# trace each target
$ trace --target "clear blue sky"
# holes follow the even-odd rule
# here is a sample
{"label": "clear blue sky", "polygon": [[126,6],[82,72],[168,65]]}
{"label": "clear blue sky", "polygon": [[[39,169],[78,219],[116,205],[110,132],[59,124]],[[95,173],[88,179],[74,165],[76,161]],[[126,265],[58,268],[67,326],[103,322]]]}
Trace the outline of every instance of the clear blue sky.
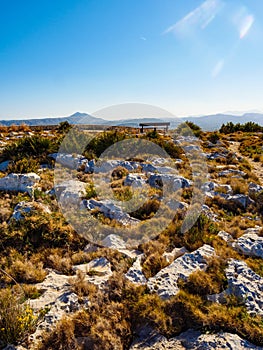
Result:
{"label": "clear blue sky", "polygon": [[15,0],[0,0],[0,118],[14,118],[69,115],[77,111],[90,113],[104,107],[115,104],[133,102],[153,104],[168,110],[176,115],[194,115],[236,110],[263,110],[263,0],[208,0],[204,1],[192,0]]}

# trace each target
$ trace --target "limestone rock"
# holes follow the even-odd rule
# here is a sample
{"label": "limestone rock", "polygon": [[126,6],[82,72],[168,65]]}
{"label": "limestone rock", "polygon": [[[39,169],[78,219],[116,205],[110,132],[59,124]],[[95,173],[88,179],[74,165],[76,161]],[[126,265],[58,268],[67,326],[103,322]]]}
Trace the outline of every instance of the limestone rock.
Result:
{"label": "limestone rock", "polygon": [[126,245],[123,239],[117,235],[113,234],[110,234],[102,240],[102,245],[106,247],[118,250],[122,249],[126,249]]}
{"label": "limestone rock", "polygon": [[223,171],[222,171],[218,173],[218,176],[221,177],[225,177],[229,175],[233,175],[243,177],[247,176],[246,175],[246,173],[237,169],[228,169]]}
{"label": "limestone rock", "polygon": [[35,202],[28,202],[22,201],[15,206],[14,211],[10,219],[13,219],[17,221],[23,219],[25,214],[28,214],[34,210],[37,211],[39,211],[47,213],[51,213],[51,212],[47,206],[41,203]]}
{"label": "limestone rock", "polygon": [[261,186],[257,184],[253,183],[249,183],[249,196],[252,196],[257,194],[263,191],[263,186]]}
{"label": "limestone rock", "polygon": [[65,167],[70,169],[74,169],[78,170],[82,167],[85,167],[88,162],[88,161],[84,156],[80,155],[73,156],[72,154],[56,153],[54,153],[49,155],[49,157],[53,159],[58,163]]}
{"label": "limestone rock", "polygon": [[237,240],[233,245],[234,248],[241,253],[248,256],[263,258],[263,237],[260,237],[256,234],[250,233],[246,233],[237,239]]}
{"label": "limestone rock", "polygon": [[169,188],[173,191],[175,191],[179,189],[186,188],[190,187],[192,183],[191,181],[184,178],[185,177],[178,176],[171,174],[162,174],[164,175],[156,174],[151,174],[148,181],[150,186],[156,188],[161,188],[165,185],[169,186]]}
{"label": "limestone rock", "polygon": [[56,195],[59,199],[59,201],[62,205],[67,206],[71,206],[80,205],[81,201],[81,198],[85,196],[86,192],[86,184],[83,182],[76,180],[70,180],[64,182],[60,184],[55,185],[55,191]]}
{"label": "limestone rock", "polygon": [[234,203],[240,207],[241,207],[244,209],[246,209],[250,204],[254,204],[254,202],[248,195],[240,194],[237,194],[233,195],[222,195],[222,197],[226,200]]}
{"label": "limestone rock", "polygon": [[163,255],[163,256],[170,265],[174,260],[188,252],[188,250],[184,247],[180,248],[175,248],[170,252],[165,252]]}
{"label": "limestone rock", "polygon": [[207,261],[206,259],[214,255],[215,253],[214,249],[208,245],[204,245],[204,246],[191,253],[186,253],[182,256],[178,258],[168,266],[160,271],[153,277],[148,280],[148,286],[151,291],[157,293],[164,299],[170,298],[171,296],[176,295],[179,290],[177,283],[179,278],[186,280],[191,273],[197,270],[205,269],[207,265]]}
{"label": "limestone rock", "polygon": [[73,268],[74,271],[80,271],[86,274],[96,275],[99,276],[103,276],[108,275],[112,273],[111,269],[111,265],[109,261],[106,258],[102,257],[101,258],[97,258],[93,260],[86,264],[75,265]]}
{"label": "limestone rock", "polygon": [[179,210],[177,209],[183,210],[188,208],[188,204],[186,202],[182,202],[174,199],[169,200],[167,203],[166,203],[168,207],[172,210]]}
{"label": "limestone rock", "polygon": [[18,174],[12,173],[2,178],[0,178],[0,191],[7,191],[22,192],[26,192],[30,195],[34,194],[33,193],[33,190],[36,185],[40,180],[40,178],[37,174],[33,173],[23,174]]}
{"label": "limestone rock", "polygon": [[144,178],[143,178],[141,174],[136,173],[132,173],[127,175],[124,181],[124,185],[127,186],[133,186],[135,188],[140,188],[144,186],[145,186],[146,182]]}
{"label": "limestone rock", "polygon": [[111,201],[109,200],[104,200],[98,201],[94,199],[89,199],[91,200],[87,200],[83,201],[83,205],[89,210],[97,209],[105,215],[105,217],[116,220],[125,226],[128,225],[135,225],[140,222],[139,221],[139,220],[132,218],[129,214],[122,211],[121,207],[118,206]]}
{"label": "limestone rock", "polygon": [[229,185],[225,184],[223,185],[215,183],[215,182],[210,181],[205,183],[201,186],[201,189],[207,196],[212,197],[216,195],[228,194],[232,194],[233,192],[232,187]]}
{"label": "limestone rock", "polygon": [[243,350],[248,349],[259,350],[263,348],[254,345],[248,341],[243,339],[236,334],[229,333],[225,332],[221,332],[216,334],[203,334],[199,331],[192,330],[190,329],[182,333],[178,336],[170,339],[169,340],[160,334],[152,330],[145,328],[145,330],[141,331],[131,346],[129,350],[161,350],[159,349],[168,350],[203,350],[220,349]]}
{"label": "limestone rock", "polygon": [[95,164],[94,171],[94,173],[106,173],[112,171],[116,168],[120,166],[123,167],[129,171],[136,171],[139,166],[140,165],[136,162],[130,161],[132,162],[127,161],[117,160],[110,160],[106,161],[99,161],[99,162]]}
{"label": "limestone rock", "polygon": [[45,314],[43,319],[37,328],[36,332],[30,336],[32,343],[40,336],[43,330],[50,331],[59,320],[67,313],[74,312],[80,308],[77,295],[69,290],[70,285],[69,281],[70,277],[58,273],[53,270],[49,269],[49,272],[47,276],[44,281],[35,285],[38,289],[43,291],[43,293],[39,298],[35,299],[29,300],[29,303],[35,312],[37,312],[41,309],[49,308],[49,311]]}
{"label": "limestone rock", "polygon": [[133,264],[125,275],[125,277],[131,281],[131,282],[142,285],[147,283],[147,280],[142,271],[141,261],[143,256],[144,255],[139,255]]}
{"label": "limestone rock", "polygon": [[263,278],[250,269],[245,262],[231,259],[228,266],[225,271],[228,282],[228,288],[224,293],[228,294],[232,294],[241,299],[244,303],[247,308],[249,313],[253,315],[263,315]]}
{"label": "limestone rock", "polygon": [[228,233],[224,231],[220,231],[218,234],[218,237],[222,238],[224,241],[231,244],[233,241],[233,237]]}

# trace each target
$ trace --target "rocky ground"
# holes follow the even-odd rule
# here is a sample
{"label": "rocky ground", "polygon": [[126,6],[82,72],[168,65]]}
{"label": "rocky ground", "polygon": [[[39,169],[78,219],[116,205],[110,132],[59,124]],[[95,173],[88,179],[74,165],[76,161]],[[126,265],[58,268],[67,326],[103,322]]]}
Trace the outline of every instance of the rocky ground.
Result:
{"label": "rocky ground", "polygon": [[[191,191],[194,185],[194,175],[186,169],[185,157],[174,158],[175,170],[167,160],[161,158],[138,160],[110,160],[98,165],[95,160],[81,155],[50,152],[35,171],[14,172],[13,159],[4,159],[0,164],[1,222],[1,269],[3,276],[2,289],[13,287],[16,282],[32,286],[39,292],[37,296],[28,295],[26,302],[37,316],[41,314],[33,328],[17,341],[18,345],[9,345],[4,349],[35,349],[54,332],[65,341],[60,349],[224,349],[263,349],[263,268],[262,195],[263,191],[261,163],[256,163],[240,153],[238,141],[231,141],[230,136],[222,137],[214,143],[209,140],[211,134],[203,134],[199,146],[195,140],[189,147],[189,137],[181,137],[175,143],[181,145],[188,141],[187,151],[193,151],[203,155],[208,171],[197,190],[206,198],[200,208],[201,220],[188,234],[180,235],[177,228],[169,228],[150,244],[132,245],[119,234],[106,234],[101,241],[94,243],[73,238],[74,233],[63,227],[57,228],[55,218],[59,209],[56,203],[56,198],[66,207],[73,205],[96,217],[100,213],[102,222],[122,228],[139,225],[153,213],[127,213],[116,202],[99,198],[86,190],[92,174],[120,171],[112,181],[116,193],[126,193],[131,188],[139,191],[146,186],[150,194],[150,201],[162,201],[162,188],[166,185],[170,192],[166,203],[167,209],[177,215],[174,225],[185,216],[191,205]],[[94,345],[94,339],[100,339],[110,325],[96,325],[98,334],[94,335],[89,327],[84,331],[74,331],[69,346],[67,336],[62,337],[57,328],[65,316],[74,317],[83,311],[94,312],[96,296],[103,299],[107,295],[111,303],[119,303],[116,309],[121,309],[122,297],[112,296],[109,286],[116,276],[129,284],[130,290],[144,288],[144,295],[137,305],[148,305],[145,313],[135,307],[142,320],[128,320],[127,343],[123,344],[123,330],[116,331],[116,338]],[[53,185],[53,160],[64,167],[77,173],[76,180],[65,180]],[[26,132],[10,132],[1,134],[1,144],[3,155],[7,146],[24,137]],[[235,319],[237,310],[242,310],[238,328],[218,312],[226,306],[234,312],[228,315]],[[178,298],[182,297],[187,292],[192,304],[187,306],[185,301],[178,315]],[[249,334],[246,318],[254,323],[258,333]],[[163,313],[162,318],[149,308],[153,301]],[[39,226],[41,220],[52,217],[52,226],[45,230],[48,220]],[[41,137],[55,139],[59,135],[46,132]],[[191,313],[192,306],[196,305],[196,320]],[[211,309],[218,325],[209,318]],[[113,287],[122,295],[124,287]],[[220,272],[213,261],[220,261]],[[64,238],[57,243],[58,236],[63,234]],[[29,272],[34,266],[38,266],[37,271]],[[73,242],[67,245],[66,238]],[[40,229],[44,232],[39,239]],[[165,311],[169,304],[171,311]],[[27,133],[30,138],[35,133]],[[176,322],[183,323],[179,328]],[[50,349],[52,345],[43,345]]]}

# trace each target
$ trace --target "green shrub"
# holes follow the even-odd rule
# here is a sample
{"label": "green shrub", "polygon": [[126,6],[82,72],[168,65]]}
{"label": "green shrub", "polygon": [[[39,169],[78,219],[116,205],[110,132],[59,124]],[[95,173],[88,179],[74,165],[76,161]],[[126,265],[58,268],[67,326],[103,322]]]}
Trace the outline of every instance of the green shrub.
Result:
{"label": "green shrub", "polygon": [[23,303],[23,293],[18,294],[10,289],[2,289],[0,292],[0,346],[4,346],[8,344],[15,344],[19,341],[23,340],[26,335],[33,331],[37,320],[37,316],[33,314],[33,311],[27,303]]}
{"label": "green shrub", "polygon": [[57,146],[55,142],[47,138],[41,136],[35,135],[36,136],[22,138],[15,142],[5,147],[2,153],[2,158],[6,160],[11,160],[18,161],[26,158],[30,159],[31,158],[37,159],[41,162],[42,161],[48,161],[47,155],[54,152],[57,150]]}
{"label": "green shrub", "polygon": [[30,158],[24,158],[22,159],[21,159],[11,163],[8,167],[7,171],[9,172],[7,173],[24,173],[37,172],[40,166],[39,162],[37,160]]}

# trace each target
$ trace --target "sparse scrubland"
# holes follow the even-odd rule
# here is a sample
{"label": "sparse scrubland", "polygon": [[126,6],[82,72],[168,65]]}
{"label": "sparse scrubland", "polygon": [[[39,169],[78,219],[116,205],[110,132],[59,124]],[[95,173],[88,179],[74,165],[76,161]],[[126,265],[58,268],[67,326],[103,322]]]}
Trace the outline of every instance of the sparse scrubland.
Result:
{"label": "sparse scrubland", "polygon": [[[234,334],[256,346],[263,347],[263,231],[262,227],[263,211],[263,185],[254,164],[263,165],[263,139],[262,128],[252,123],[235,126],[231,124],[223,125],[219,132],[204,132],[192,123],[179,127],[178,131],[165,134],[152,131],[140,135],[136,129],[122,127],[92,135],[92,140],[82,151],[81,158],[77,158],[80,139],[82,143],[91,138],[90,134],[78,131],[63,146],[64,153],[74,148],[75,167],[72,171],[76,180],[84,184],[86,192],[80,199],[91,206],[90,215],[109,226],[125,231],[127,222],[145,222],[142,235],[160,223],[154,218],[161,205],[163,193],[163,184],[157,174],[165,170],[169,174],[169,163],[154,163],[153,159],[125,159],[129,164],[117,163],[111,174],[110,185],[116,201],[127,201],[146,184],[150,186],[147,200],[135,211],[126,216],[115,216],[98,195],[92,181],[92,160],[96,162],[102,153],[114,143],[135,137],[150,141],[161,147],[176,165],[177,173],[170,176],[167,211],[174,216],[168,226],[152,239],[132,247],[126,247],[119,237],[110,237],[100,244],[95,244],[76,232],[63,216],[54,189],[54,159],[50,155],[58,152],[64,136],[71,128],[64,123],[52,130],[31,129],[25,125],[0,128],[0,345],[2,349],[8,344],[21,345],[21,349],[55,350],[92,349],[104,350],[145,349],[139,334],[143,329],[155,334],[161,334],[169,340],[190,329],[212,334],[223,332]],[[205,202],[195,206],[200,214],[190,229],[185,232],[181,229],[193,195],[193,174],[190,163],[181,145],[185,140],[193,138],[193,133],[198,140],[198,148],[192,151],[203,154],[207,168],[207,177],[198,180],[198,194],[205,194]],[[35,173],[38,177],[32,191],[13,190],[1,184],[2,180],[13,174],[24,174]],[[237,150],[231,147],[238,143]]]}

